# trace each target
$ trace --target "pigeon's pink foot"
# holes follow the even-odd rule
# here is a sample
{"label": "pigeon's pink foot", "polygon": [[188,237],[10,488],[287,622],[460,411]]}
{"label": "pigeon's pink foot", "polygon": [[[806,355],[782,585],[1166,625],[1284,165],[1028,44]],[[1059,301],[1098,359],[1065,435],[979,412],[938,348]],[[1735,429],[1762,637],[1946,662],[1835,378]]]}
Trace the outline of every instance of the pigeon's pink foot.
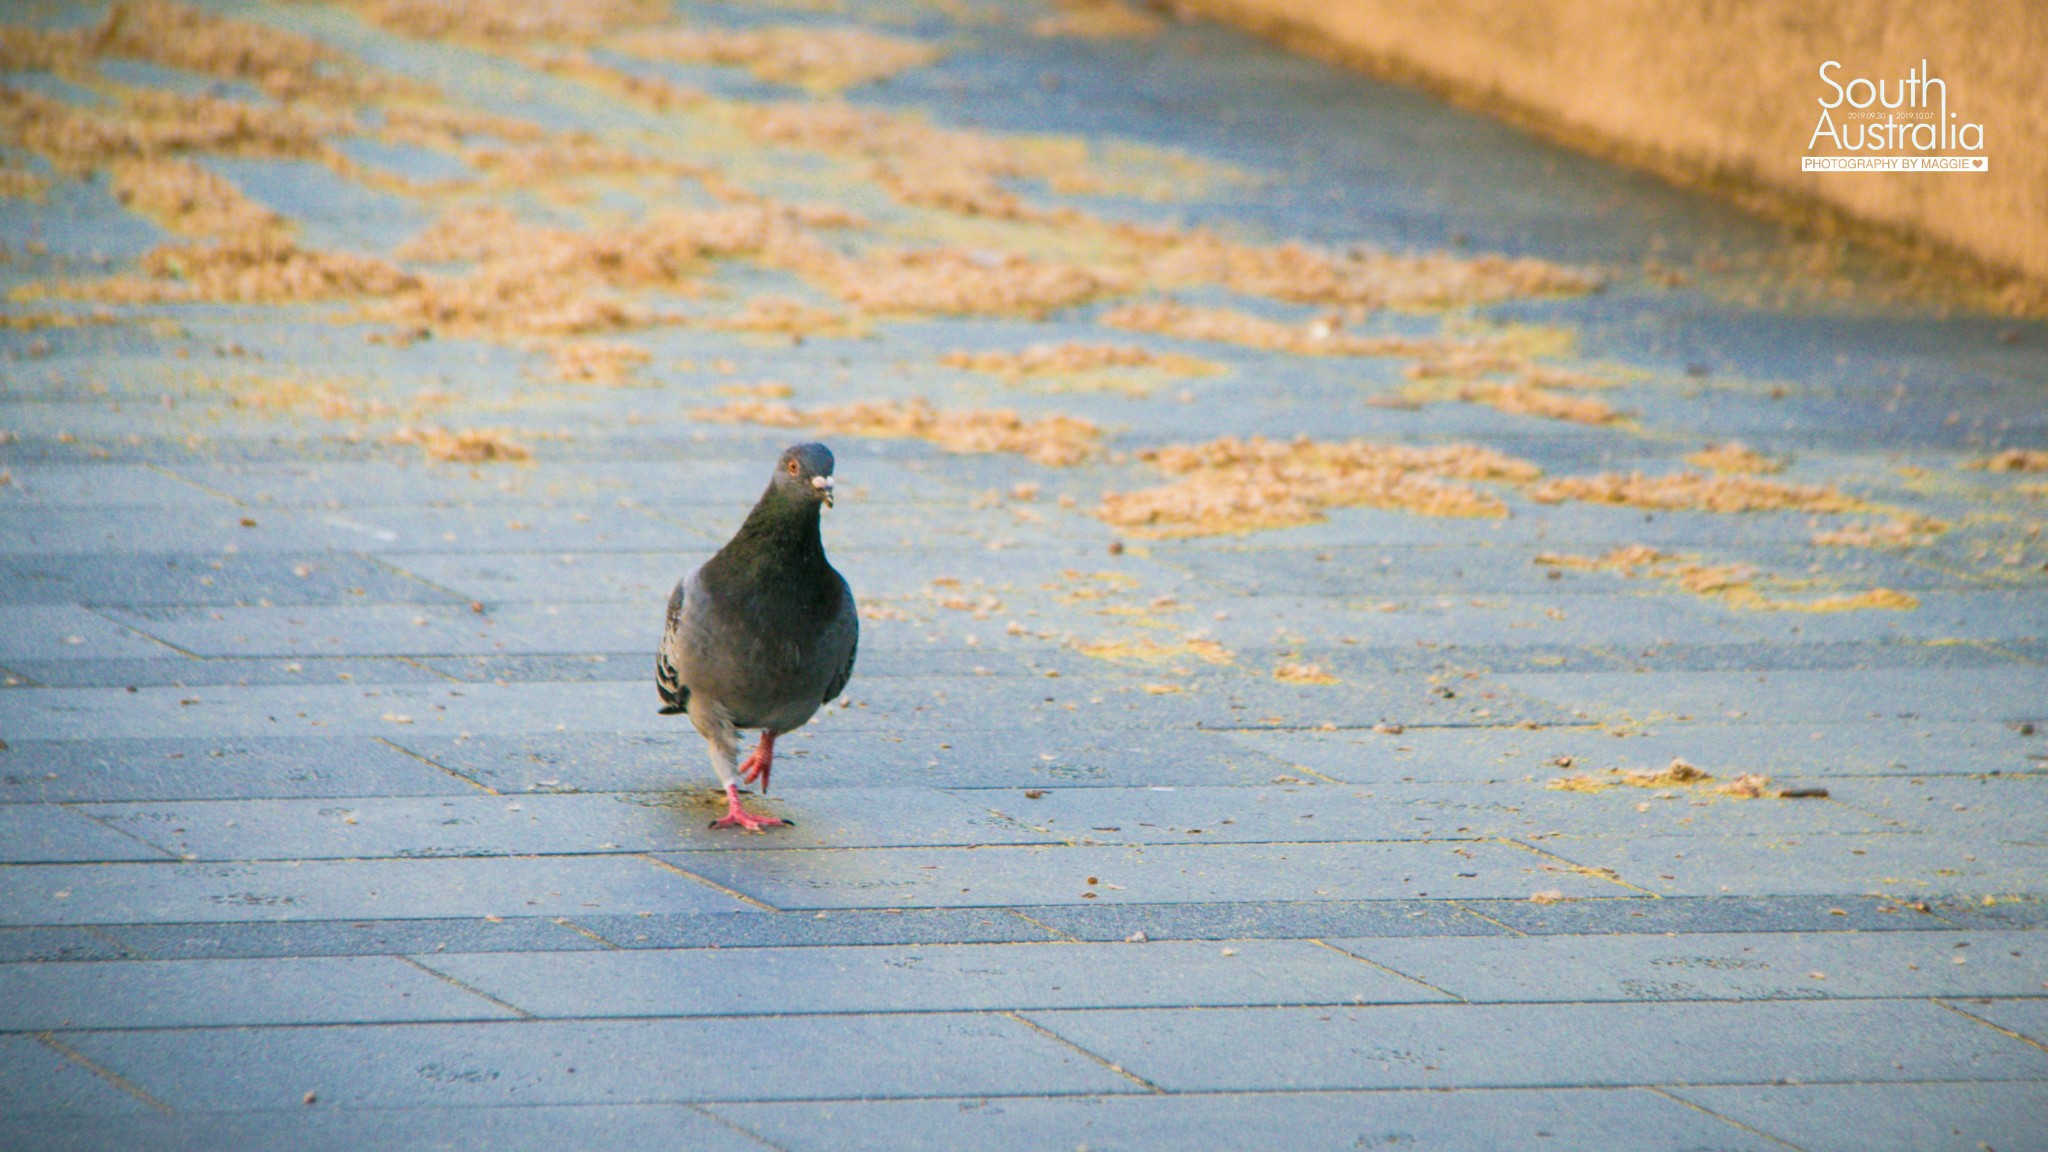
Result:
{"label": "pigeon's pink foot", "polygon": [[712,822],[709,826],[714,829],[736,827],[752,832],[757,832],[769,827],[789,824],[785,820],[748,811],[741,804],[737,785],[727,785],[729,807],[727,815]]}
{"label": "pigeon's pink foot", "polygon": [[775,733],[763,730],[755,748],[739,766],[739,773],[742,779],[751,783],[758,783],[761,794],[767,795],[772,764]]}

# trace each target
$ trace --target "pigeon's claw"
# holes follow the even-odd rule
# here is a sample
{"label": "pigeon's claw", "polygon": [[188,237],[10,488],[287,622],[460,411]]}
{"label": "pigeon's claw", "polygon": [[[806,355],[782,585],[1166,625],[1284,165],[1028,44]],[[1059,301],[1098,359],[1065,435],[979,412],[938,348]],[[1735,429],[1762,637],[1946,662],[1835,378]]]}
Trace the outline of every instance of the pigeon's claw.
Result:
{"label": "pigeon's claw", "polygon": [[710,823],[709,828],[715,829],[738,827],[750,832],[759,832],[766,828],[791,823],[782,819],[748,811],[741,805],[737,785],[727,785],[729,808],[726,816]]}
{"label": "pigeon's claw", "polygon": [[757,783],[761,794],[766,795],[768,791],[775,737],[772,732],[763,731],[757,746],[739,766],[738,771],[742,779],[750,783]]}

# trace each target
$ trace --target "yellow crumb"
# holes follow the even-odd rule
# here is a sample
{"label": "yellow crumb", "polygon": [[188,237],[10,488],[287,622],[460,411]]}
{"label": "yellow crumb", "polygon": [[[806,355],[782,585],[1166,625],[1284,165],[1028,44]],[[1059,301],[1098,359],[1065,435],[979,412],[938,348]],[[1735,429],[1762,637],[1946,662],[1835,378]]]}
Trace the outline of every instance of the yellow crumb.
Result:
{"label": "yellow crumb", "polygon": [[618,386],[633,382],[639,368],[650,362],[651,354],[643,348],[629,344],[591,341],[558,343],[549,350],[555,378],[564,381]]}
{"label": "yellow crumb", "polygon": [[407,426],[397,430],[389,437],[392,443],[417,445],[428,459],[441,462],[476,464],[498,462],[526,462],[533,455],[529,448],[497,431],[473,429],[451,431],[437,426]]}
{"label": "yellow crumb", "polygon": [[1736,441],[1730,441],[1703,449],[1686,457],[1688,463],[1717,473],[1762,474],[1782,472],[1786,465],[1786,461],[1761,454]]}
{"label": "yellow crumb", "polygon": [[1204,639],[1189,639],[1176,643],[1163,643],[1145,636],[1127,639],[1093,642],[1074,642],[1071,647],[1082,654],[1114,663],[1161,664],[1192,657],[1217,665],[1227,665],[1234,662],[1234,654],[1217,642]]}
{"label": "yellow crumb", "polygon": [[1037,20],[1031,26],[1034,34],[1043,37],[1062,37],[1099,40],[1141,38],[1157,35],[1164,23],[1158,16],[1132,8],[1121,0],[1057,0],[1057,14]]}
{"label": "yellow crumb", "polygon": [[1967,461],[1961,466],[1967,469],[2001,473],[2026,472],[2048,472],[2048,451],[2016,449],[2009,449],[1990,456]]}

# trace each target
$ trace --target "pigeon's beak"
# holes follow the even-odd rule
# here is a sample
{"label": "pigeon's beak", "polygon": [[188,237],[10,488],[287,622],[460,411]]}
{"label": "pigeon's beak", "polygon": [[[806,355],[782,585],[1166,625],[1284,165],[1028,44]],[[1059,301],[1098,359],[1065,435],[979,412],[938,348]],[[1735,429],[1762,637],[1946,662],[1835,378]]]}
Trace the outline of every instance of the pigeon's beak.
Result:
{"label": "pigeon's beak", "polygon": [[828,509],[834,505],[833,487],[834,483],[832,476],[816,476],[811,478],[811,485],[820,492],[822,501]]}

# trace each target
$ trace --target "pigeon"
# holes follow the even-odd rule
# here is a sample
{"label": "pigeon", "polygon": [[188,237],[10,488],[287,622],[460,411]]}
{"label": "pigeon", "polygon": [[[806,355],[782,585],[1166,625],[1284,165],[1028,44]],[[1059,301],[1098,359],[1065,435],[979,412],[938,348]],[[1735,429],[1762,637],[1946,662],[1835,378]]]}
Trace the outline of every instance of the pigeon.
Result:
{"label": "pigeon", "polygon": [[[665,631],[655,666],[662,715],[685,713],[708,744],[713,766],[727,793],[728,812],[710,826],[756,831],[790,822],[746,810],[740,800],[739,779],[758,783],[762,795],[768,791],[775,738],[804,725],[820,707],[838,697],[851,676],[857,651],[858,621],[852,589],[826,558],[820,531],[822,510],[832,506],[834,457],[825,445],[805,442],[783,451],[767,488],[733,538],[708,561],[678,582],[668,602]],[[759,729],[759,743],[743,763],[736,765],[740,729]]]}

